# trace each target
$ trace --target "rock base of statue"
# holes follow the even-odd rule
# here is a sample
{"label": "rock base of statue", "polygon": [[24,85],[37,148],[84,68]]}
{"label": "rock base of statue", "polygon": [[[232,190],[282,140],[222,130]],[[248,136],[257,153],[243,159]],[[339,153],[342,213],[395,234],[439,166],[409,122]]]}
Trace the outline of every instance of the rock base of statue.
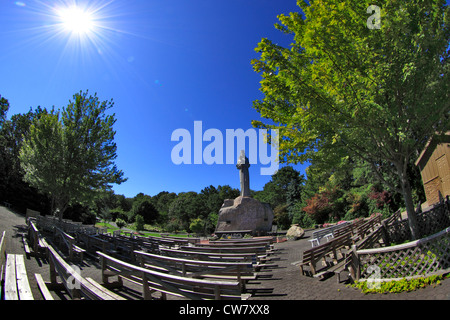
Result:
{"label": "rock base of statue", "polygon": [[235,199],[226,199],[219,212],[218,225],[217,223],[216,231],[227,231],[250,230],[252,231],[252,235],[257,236],[266,234],[272,230],[272,224],[274,216],[273,212],[269,204],[261,202],[250,197],[240,196]]}

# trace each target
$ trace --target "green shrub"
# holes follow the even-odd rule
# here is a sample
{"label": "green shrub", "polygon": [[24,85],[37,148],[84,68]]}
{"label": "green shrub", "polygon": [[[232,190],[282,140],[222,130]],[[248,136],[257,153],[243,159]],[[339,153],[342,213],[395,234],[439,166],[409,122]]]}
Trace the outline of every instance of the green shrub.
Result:
{"label": "green shrub", "polygon": [[415,291],[416,290],[431,285],[435,286],[440,285],[441,281],[442,280],[449,277],[449,275],[433,275],[435,276],[423,277],[408,280],[406,279],[377,283],[376,285],[372,285],[366,281],[357,281],[353,284],[350,285],[350,286],[361,290],[364,294],[373,293],[395,293]]}
{"label": "green shrub", "polygon": [[119,229],[122,229],[126,224],[126,223],[123,219],[118,218],[115,222]]}
{"label": "green shrub", "polygon": [[135,221],[135,227],[137,231],[141,231],[144,230],[144,223],[145,225],[144,217],[138,214],[137,216],[136,214]]}

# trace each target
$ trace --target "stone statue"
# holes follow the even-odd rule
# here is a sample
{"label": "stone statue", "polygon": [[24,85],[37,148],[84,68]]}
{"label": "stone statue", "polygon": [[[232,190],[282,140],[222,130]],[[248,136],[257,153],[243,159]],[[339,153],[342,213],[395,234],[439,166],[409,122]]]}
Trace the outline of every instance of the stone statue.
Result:
{"label": "stone statue", "polygon": [[249,173],[248,169],[250,166],[249,160],[245,155],[245,151],[241,150],[240,156],[237,163],[236,167],[240,170],[240,178],[241,196],[244,197],[250,197]]}
{"label": "stone statue", "polygon": [[264,235],[271,231],[274,214],[269,204],[260,202],[250,196],[249,176],[249,172],[248,168],[250,167],[249,159],[245,155],[245,151],[242,150],[236,166],[240,171],[240,181],[241,191],[240,196],[235,199],[225,199],[225,200],[219,212],[218,222],[216,228],[216,232],[249,231],[253,235]]}

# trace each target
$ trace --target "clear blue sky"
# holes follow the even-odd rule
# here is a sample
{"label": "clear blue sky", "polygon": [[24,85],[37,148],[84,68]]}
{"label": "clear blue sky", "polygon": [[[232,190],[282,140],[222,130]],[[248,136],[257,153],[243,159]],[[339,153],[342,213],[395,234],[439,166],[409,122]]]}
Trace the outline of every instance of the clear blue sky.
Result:
{"label": "clear blue sky", "polygon": [[[259,91],[260,76],[253,71],[250,60],[259,56],[254,49],[263,36],[286,46],[292,39],[273,28],[279,14],[299,10],[295,0],[117,0],[79,1],[69,0],[39,1],[35,0],[7,1],[0,2],[0,61],[1,67],[0,94],[9,100],[11,107],[7,116],[23,113],[37,106],[63,108],[76,92],[88,90],[99,95],[100,100],[114,99],[115,105],[118,157],[116,163],[129,179],[124,184],[113,187],[116,193],[132,197],[141,192],[152,196],[162,191],[178,192],[193,191],[199,192],[206,186],[228,185],[239,189],[239,173],[234,164],[208,164],[175,165],[171,158],[171,151],[178,142],[171,141],[172,132],[180,127],[194,133],[194,121],[202,121],[204,131],[211,128],[220,130],[225,135],[226,129],[251,129],[251,120],[259,119],[259,115],[252,107],[252,102],[262,97]],[[91,12],[91,27],[84,33],[86,25],[77,33],[77,27],[66,20],[60,10],[75,4],[87,12]],[[250,169],[250,187],[254,190],[261,190],[271,177],[260,175],[260,165],[252,165]],[[303,173],[303,166],[294,167]]]}

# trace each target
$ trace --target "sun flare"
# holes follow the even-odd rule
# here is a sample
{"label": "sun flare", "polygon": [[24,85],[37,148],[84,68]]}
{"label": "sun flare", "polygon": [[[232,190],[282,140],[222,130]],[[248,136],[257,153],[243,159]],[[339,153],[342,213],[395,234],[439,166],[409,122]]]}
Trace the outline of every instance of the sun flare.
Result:
{"label": "sun flare", "polygon": [[81,35],[87,35],[92,32],[95,26],[95,18],[92,13],[86,10],[81,8],[74,5],[74,6],[58,9],[58,16],[63,28],[67,31],[73,34]]}

